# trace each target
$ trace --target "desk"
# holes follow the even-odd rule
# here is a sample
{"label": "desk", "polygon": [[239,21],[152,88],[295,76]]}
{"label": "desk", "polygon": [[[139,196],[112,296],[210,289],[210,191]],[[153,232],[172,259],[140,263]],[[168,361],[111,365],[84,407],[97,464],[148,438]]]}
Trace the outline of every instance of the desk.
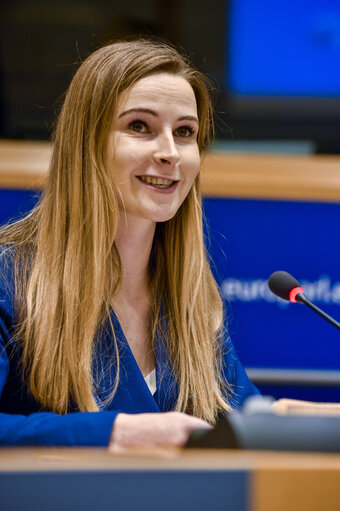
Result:
{"label": "desk", "polygon": [[168,511],[172,510],[289,511],[340,511],[340,455],[334,454],[240,451],[170,451],[159,453],[112,454],[104,450],[90,449],[36,449],[0,449],[0,486],[2,511],[25,509],[25,510],[102,511],[108,509],[127,510]]}

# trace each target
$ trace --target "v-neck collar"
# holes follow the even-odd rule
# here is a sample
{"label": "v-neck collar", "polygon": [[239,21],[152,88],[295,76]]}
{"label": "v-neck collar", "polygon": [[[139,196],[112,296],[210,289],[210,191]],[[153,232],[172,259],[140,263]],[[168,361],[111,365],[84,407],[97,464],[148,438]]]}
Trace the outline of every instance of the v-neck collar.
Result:
{"label": "v-neck collar", "polygon": [[[120,372],[119,385],[111,403],[108,405],[108,409],[120,410],[127,413],[134,413],[168,411],[173,410],[175,406],[177,394],[177,387],[175,383],[166,347],[159,334],[155,340],[155,363],[157,388],[155,394],[152,395],[141,371],[132,352],[116,314],[111,309],[111,319],[113,324],[117,342],[120,360]],[[112,333],[110,328],[105,328],[99,340],[96,361],[96,373],[102,375],[100,386],[99,397],[102,399],[109,394],[115,380],[116,370],[116,365],[111,363],[109,368],[109,360],[114,354]]]}

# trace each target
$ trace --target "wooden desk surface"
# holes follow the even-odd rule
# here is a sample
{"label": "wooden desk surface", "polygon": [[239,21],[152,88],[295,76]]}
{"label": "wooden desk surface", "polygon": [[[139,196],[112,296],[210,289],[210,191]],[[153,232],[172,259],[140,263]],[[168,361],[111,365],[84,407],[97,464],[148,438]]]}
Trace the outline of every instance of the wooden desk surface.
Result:
{"label": "wooden desk surface", "polygon": [[[136,452],[121,454],[114,454],[104,450],[94,449],[4,449],[0,450],[0,482],[2,474],[29,473],[39,473],[39,478],[44,473],[87,473],[130,473],[133,479],[133,474],[150,472],[156,473],[167,472],[169,479],[172,473],[225,473],[225,485],[228,481],[228,474],[243,471],[249,474],[249,491],[250,502],[249,509],[253,511],[288,511],[315,510],[340,511],[340,454],[330,454],[278,452],[196,450],[182,451]],[[133,491],[133,482],[131,478],[131,491]]]}
{"label": "wooden desk surface", "polygon": [[[340,156],[332,156],[286,155],[249,153],[217,152],[205,154],[202,167],[202,191],[205,196],[266,199],[333,201],[340,201]],[[46,180],[52,145],[48,142],[7,140],[0,140],[0,187],[6,188],[38,189],[43,187]]]}
{"label": "wooden desk surface", "polygon": [[129,470],[133,469],[154,470],[229,470],[233,469],[242,470],[321,470],[330,470],[339,471],[339,484],[340,482],[340,454],[279,452],[267,451],[217,450],[200,450],[196,449],[184,450],[145,450],[120,453],[113,453],[104,449],[86,448],[4,448],[0,450],[0,471],[71,470]]}

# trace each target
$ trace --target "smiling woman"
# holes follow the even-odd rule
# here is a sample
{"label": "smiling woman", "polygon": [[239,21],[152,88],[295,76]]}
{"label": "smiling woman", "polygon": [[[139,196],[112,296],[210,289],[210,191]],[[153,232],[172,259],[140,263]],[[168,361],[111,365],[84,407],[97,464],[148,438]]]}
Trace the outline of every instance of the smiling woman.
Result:
{"label": "smiling woman", "polygon": [[132,216],[155,222],[161,222],[169,220],[174,216],[188,194],[199,171],[200,165],[200,156],[197,142],[198,124],[196,99],[192,88],[185,78],[168,73],[157,73],[143,78],[127,91],[122,94],[117,106],[117,113],[108,136],[107,155],[107,164],[113,175],[120,193],[120,205],[128,218]]}
{"label": "smiling woman", "polygon": [[166,45],[143,40],[113,43],[96,51],[80,66],[71,83],[56,127],[48,185],[40,203],[27,217],[1,229],[0,334],[1,349],[0,372],[0,443],[8,445],[107,445],[116,450],[132,446],[183,446],[192,429],[211,427],[219,413],[241,405],[246,397],[257,392],[245,374],[224,327],[221,299],[204,250],[199,176],[200,154],[209,141],[212,129],[212,113],[207,80],[174,49]]}

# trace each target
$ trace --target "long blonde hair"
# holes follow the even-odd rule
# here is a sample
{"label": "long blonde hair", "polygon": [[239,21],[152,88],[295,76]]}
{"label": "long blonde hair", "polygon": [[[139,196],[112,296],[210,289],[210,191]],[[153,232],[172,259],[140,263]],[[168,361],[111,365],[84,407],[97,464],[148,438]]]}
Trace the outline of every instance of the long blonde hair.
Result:
{"label": "long blonde hair", "polygon": [[[191,84],[196,97],[199,121],[198,143],[201,152],[208,144],[213,130],[211,102],[206,77],[196,70],[174,49],[167,45],[144,40],[109,44],[90,55],[79,68],[70,85],[55,130],[53,151],[47,187],[39,204],[27,217],[1,229],[0,242],[15,248],[16,308],[18,312],[17,338],[22,341],[22,359],[24,376],[33,395],[43,408],[66,414],[71,401],[82,411],[98,411],[93,365],[96,332],[110,317],[110,303],[121,282],[121,261],[114,243],[119,213],[116,187],[106,167],[105,152],[109,130],[120,94],[145,76],[158,72],[167,72],[182,76]],[[150,260],[150,277],[154,300],[152,328],[154,338],[160,322],[160,303],[166,312],[167,334],[164,339],[167,345],[174,374],[179,384],[179,393],[176,408],[213,422],[219,410],[229,410],[225,387],[221,377],[221,358],[218,347],[220,341],[223,321],[222,302],[205,253],[203,237],[200,186],[198,177],[175,217],[167,222],[157,224]],[[115,344],[115,359],[117,374],[110,396],[114,395],[119,379],[119,355],[113,327],[111,323]]]}

